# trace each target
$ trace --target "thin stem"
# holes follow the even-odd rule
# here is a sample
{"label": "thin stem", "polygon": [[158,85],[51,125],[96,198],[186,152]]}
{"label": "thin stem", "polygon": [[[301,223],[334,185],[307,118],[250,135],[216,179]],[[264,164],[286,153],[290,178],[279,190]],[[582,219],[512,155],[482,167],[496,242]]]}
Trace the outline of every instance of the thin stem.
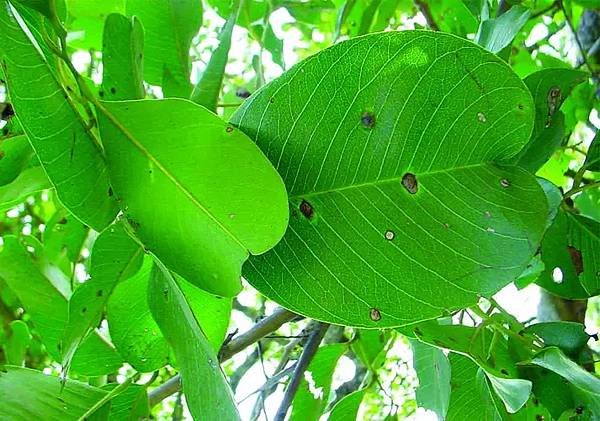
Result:
{"label": "thin stem", "polygon": [[287,413],[301,382],[304,373],[317,351],[321,342],[327,331],[329,324],[318,322],[315,330],[310,336],[298,361],[290,382],[287,388],[280,406],[275,416],[274,421],[284,421]]}
{"label": "thin stem", "polygon": [[571,197],[576,194],[592,188],[600,188],[600,181],[596,181],[582,186],[576,187],[573,188],[566,193],[564,195],[563,200],[568,198]]}

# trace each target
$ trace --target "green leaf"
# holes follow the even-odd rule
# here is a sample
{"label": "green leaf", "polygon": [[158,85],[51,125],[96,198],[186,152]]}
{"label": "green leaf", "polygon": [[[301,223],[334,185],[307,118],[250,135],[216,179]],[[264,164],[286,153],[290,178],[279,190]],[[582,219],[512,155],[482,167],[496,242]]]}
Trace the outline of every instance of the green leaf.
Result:
{"label": "green leaf", "polygon": [[199,81],[192,92],[191,100],[216,113],[218,101],[222,87],[223,79],[231,45],[232,32],[238,17],[240,5],[244,0],[238,0],[239,3],[227,20],[219,35],[219,44],[216,49],[212,52],[211,57]]}
{"label": "green leaf", "polygon": [[534,98],[536,112],[534,129],[529,141],[518,155],[514,158],[513,162],[534,173],[549,159],[561,143],[564,136],[564,114],[559,110],[565,100],[576,86],[587,79],[587,73],[571,69],[561,68],[542,69],[526,77],[524,81]]}
{"label": "green leaf", "polygon": [[240,419],[230,388],[220,367],[217,355],[202,330],[178,284],[166,268],[154,266],[151,277],[148,293],[148,300],[153,316],[159,325],[163,334],[173,349],[176,358],[179,364],[182,378],[182,389],[186,397],[189,409],[194,418],[210,420],[229,420]]}
{"label": "green leaf", "polygon": [[293,401],[290,421],[314,421],[319,420],[328,402],[330,393],[333,374],[339,359],[347,350],[347,344],[340,343],[321,346],[307,368],[301,381]]}
{"label": "green leaf", "polygon": [[462,421],[471,419],[476,420],[497,421],[502,419],[502,415],[504,411],[504,407],[499,407],[495,404],[493,396],[484,376],[478,366],[468,358],[459,354],[451,353],[449,359],[451,366],[452,379],[451,384],[452,389],[450,397],[450,401],[446,421]]}
{"label": "green leaf", "polygon": [[169,361],[169,347],[159,328],[151,314],[147,299],[148,285],[152,264],[151,259],[146,259],[140,271],[130,278],[119,283],[115,288],[107,304],[107,319],[112,340],[121,356],[139,372],[152,372],[166,365]]}
{"label": "green leaf", "polygon": [[76,419],[85,414],[87,410],[107,395],[105,391],[75,380],[68,380],[62,388],[59,378],[45,375],[41,372],[27,368],[5,366],[0,372],[0,418],[5,419]]}
{"label": "green leaf", "polygon": [[67,365],[73,353],[88,333],[98,325],[101,319],[104,308],[115,286],[121,281],[135,274],[141,267],[143,255],[143,251],[139,245],[132,240],[125,231],[122,223],[118,223],[109,227],[97,238],[92,251],[91,278],[75,290],[68,303],[69,316],[62,341],[63,347],[63,365]]}
{"label": "green leaf", "polygon": [[571,383],[575,404],[582,407],[584,412],[589,415],[593,416],[600,413],[600,379],[585,370],[567,357],[556,347],[548,347],[543,350],[534,357],[531,362],[534,364],[552,371],[558,374]]}
{"label": "green leaf", "polygon": [[103,36],[103,52],[102,56],[103,68],[102,88],[100,92],[101,97],[108,100],[144,99],[145,91],[143,84],[143,65],[144,33],[141,23],[136,17],[128,18],[119,14],[111,14],[106,18]]}
{"label": "green leaf", "polygon": [[[62,361],[63,350],[61,346],[61,340],[68,317],[67,299],[70,294],[69,280],[58,269],[44,262],[40,255],[31,256],[15,236],[4,236],[4,248],[0,253],[0,276],[14,293],[18,296],[19,300],[29,315],[49,354],[57,361]],[[121,360],[117,357],[114,349],[95,332],[83,344],[73,358],[72,369],[82,375],[100,375],[112,372],[121,365]],[[76,359],[81,359],[76,364]]]}
{"label": "green leaf", "polygon": [[[132,420],[149,419],[149,410],[148,395],[145,387],[142,385],[133,384],[128,387],[121,393],[111,400],[110,405],[110,409],[107,420]],[[114,390],[117,386],[117,384],[112,383],[101,388],[107,391]]]}
{"label": "green leaf", "polygon": [[29,162],[33,156],[33,152],[26,136],[21,135],[5,139],[0,139],[0,186],[3,186],[14,181]]}
{"label": "green leaf", "polygon": [[486,372],[486,375],[493,389],[504,404],[506,409],[510,413],[515,413],[525,405],[528,400],[532,390],[532,382],[528,380],[520,379],[498,377]]}
{"label": "green leaf", "polygon": [[590,338],[585,331],[585,326],[580,323],[565,321],[556,321],[552,322],[547,322],[532,324],[525,329],[525,332],[535,334],[543,339],[545,346],[555,346],[559,348],[568,355],[577,355],[585,346]]}
{"label": "green leaf", "polygon": [[52,264],[57,266],[62,270],[64,274],[70,277],[74,272],[74,266],[79,260],[85,242],[89,234],[89,227],[77,220],[74,216],[64,209],[59,208],[46,223],[42,238],[44,246],[44,255]]}
{"label": "green leaf", "polygon": [[[185,98],[189,98],[192,88],[189,79],[190,65],[190,48],[192,40],[199,30],[202,20],[202,0],[168,0],[157,2],[150,7],[146,0],[127,0],[126,11],[128,16],[137,16],[141,21],[145,33],[144,52],[144,70],[145,80],[150,84],[163,86],[164,95]],[[169,83],[163,83],[166,79]]]}
{"label": "green leaf", "polygon": [[534,105],[527,89],[505,63],[472,43],[450,35],[425,31],[405,31],[374,34],[337,44],[310,57],[250,97],[234,115],[231,122],[251,136],[279,171],[289,191],[292,216],[285,238],[270,252],[250,260],[244,267],[244,277],[262,293],[295,312],[329,322],[355,326],[378,327],[409,325],[475,303],[480,295],[489,296],[519,276],[538,246],[547,216],[546,200],[535,179],[520,169],[492,164],[512,158],[530,137]]}
{"label": "green leaf", "polygon": [[586,157],[586,159],[584,163],[584,167],[589,171],[600,171],[600,139],[600,131],[598,131],[590,144]]}
{"label": "green leaf", "polygon": [[345,396],[335,404],[329,415],[328,421],[345,421],[358,419],[357,416],[361,403],[366,393],[367,389],[360,389]]}
{"label": "green leaf", "polygon": [[554,294],[571,299],[582,299],[600,294],[600,278],[597,274],[600,270],[600,223],[587,217],[576,215],[561,209],[558,214],[553,224],[548,230],[542,243],[541,256],[546,268],[536,282],[541,286]]}
{"label": "green leaf", "polygon": [[46,60],[34,38],[29,38],[25,31],[36,31],[33,27],[21,28],[14,15],[17,11],[5,0],[0,1],[0,23],[4,29],[0,32],[0,48],[8,89],[13,106],[29,140],[50,180],[56,189],[59,199],[77,218],[97,230],[101,230],[111,222],[117,211],[116,203],[107,193],[109,188],[107,171],[99,148],[96,141],[87,129],[55,72],[54,66]]}
{"label": "green leaf", "polygon": [[522,368],[524,376],[533,382],[533,392],[538,403],[548,410],[554,419],[558,419],[563,412],[570,408],[574,407],[573,397],[568,383],[559,375],[549,370],[535,366]]}
{"label": "green leaf", "polygon": [[16,179],[9,184],[0,187],[0,211],[5,211],[23,202],[28,197],[34,194],[52,187],[43,169],[40,166],[29,168],[20,173]]}
{"label": "green leaf", "polygon": [[353,350],[361,360],[366,367],[375,372],[385,361],[387,346],[390,340],[390,331],[367,329],[356,329],[356,336],[352,341],[351,345]]}
{"label": "green leaf", "polygon": [[232,296],[239,292],[241,266],[250,253],[255,254],[263,253],[279,241],[285,230],[288,218],[285,189],[279,176],[258,148],[241,132],[228,125],[210,111],[187,100],[169,99],[102,103],[100,110],[99,122],[113,186],[130,224],[147,249],[158,256],[168,267],[199,287],[217,295]]}
{"label": "green leaf", "polygon": [[419,382],[416,392],[416,401],[419,406],[433,411],[437,414],[439,420],[444,420],[449,407],[451,387],[450,383],[451,377],[451,369],[449,361],[447,357],[442,350],[424,343],[418,340],[410,340],[410,343],[413,355],[413,366],[416,372]]}
{"label": "green leaf", "polygon": [[4,351],[6,362],[10,365],[16,365],[20,366],[24,365],[27,351],[32,339],[29,329],[26,323],[21,320],[13,320],[9,325],[9,333],[4,346]]}
{"label": "green leaf", "polygon": [[446,0],[442,1],[427,1],[434,19],[442,31],[458,35],[466,38],[468,34],[472,34],[477,32],[479,23],[477,15],[473,13],[463,0]]}
{"label": "green leaf", "polygon": [[67,6],[69,14],[68,26],[69,32],[69,44],[74,47],[79,49],[88,50],[92,49],[98,51],[102,50],[103,30],[106,17],[113,13],[125,14],[125,6],[126,0],[67,0]]}
{"label": "green leaf", "polygon": [[498,17],[481,21],[475,40],[477,43],[493,53],[498,53],[506,47],[511,44],[515,37],[528,20],[530,16],[530,12],[528,8],[520,5],[515,5]]}

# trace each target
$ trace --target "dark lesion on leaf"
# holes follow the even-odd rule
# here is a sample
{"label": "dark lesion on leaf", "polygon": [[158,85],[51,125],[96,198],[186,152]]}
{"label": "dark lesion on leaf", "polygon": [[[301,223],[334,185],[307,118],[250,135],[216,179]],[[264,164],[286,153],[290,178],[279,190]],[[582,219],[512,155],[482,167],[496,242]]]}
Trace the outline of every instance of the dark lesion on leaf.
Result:
{"label": "dark lesion on leaf", "polygon": [[361,122],[362,126],[368,129],[372,129],[375,125],[376,121],[376,118],[374,113],[370,111],[366,111],[362,113],[361,118]]}
{"label": "dark lesion on leaf", "polygon": [[406,173],[402,178],[402,184],[407,191],[412,194],[416,194],[418,190],[418,183],[417,179],[415,175],[411,173]]}
{"label": "dark lesion on leaf", "polygon": [[228,134],[229,133],[233,132],[234,128],[233,127],[228,125],[225,130]]}
{"label": "dark lesion on leaf", "polygon": [[560,88],[556,86],[549,88],[547,100],[548,112],[545,127],[549,127],[551,125],[553,116],[560,106],[562,99],[562,94]]}
{"label": "dark lesion on leaf", "polygon": [[580,250],[579,250],[572,246],[567,246],[567,249],[569,253],[570,257],[575,269],[577,275],[580,275],[584,270],[583,262],[583,258],[581,253]]}
{"label": "dark lesion on leaf", "polygon": [[299,209],[302,214],[309,220],[313,218],[315,213],[313,207],[308,201],[304,200],[303,199],[299,206]]}

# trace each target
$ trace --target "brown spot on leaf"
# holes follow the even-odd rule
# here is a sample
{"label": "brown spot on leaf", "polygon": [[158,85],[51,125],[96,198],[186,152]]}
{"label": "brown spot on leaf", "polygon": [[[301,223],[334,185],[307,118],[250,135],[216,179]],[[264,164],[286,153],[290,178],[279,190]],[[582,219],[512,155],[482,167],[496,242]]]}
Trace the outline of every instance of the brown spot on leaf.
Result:
{"label": "brown spot on leaf", "polygon": [[580,275],[583,271],[584,270],[583,261],[582,255],[580,251],[574,247],[570,246],[566,246],[569,253],[577,275]]}
{"label": "brown spot on leaf", "polygon": [[227,126],[226,128],[226,132],[229,133],[233,132],[233,130],[234,130],[232,126]]}
{"label": "brown spot on leaf", "polygon": [[418,189],[418,182],[415,175],[411,173],[406,173],[402,178],[402,184],[406,189],[409,193],[413,194],[417,193]]}
{"label": "brown spot on leaf", "polygon": [[582,406],[577,406],[575,409],[576,414],[581,415],[584,411],[584,407]]}
{"label": "brown spot on leaf", "polygon": [[311,220],[314,216],[314,210],[311,204],[305,200],[302,200],[299,207],[300,212],[307,218]]}
{"label": "brown spot on leaf", "polygon": [[376,321],[382,320],[381,319],[381,314],[379,310],[375,308],[372,308],[369,313],[371,320]]}
{"label": "brown spot on leaf", "polygon": [[113,196],[113,191],[111,187],[109,187],[108,190],[108,196],[111,197]]}
{"label": "brown spot on leaf", "polygon": [[96,296],[98,297],[102,297],[103,295],[103,290],[99,290],[96,292]]}
{"label": "brown spot on leaf", "polygon": [[0,151],[0,159],[2,159],[6,156],[5,155],[4,151]]}
{"label": "brown spot on leaf", "polygon": [[361,123],[363,127],[370,129],[374,127],[376,121],[375,116],[372,112],[368,111],[365,111],[361,116]]}

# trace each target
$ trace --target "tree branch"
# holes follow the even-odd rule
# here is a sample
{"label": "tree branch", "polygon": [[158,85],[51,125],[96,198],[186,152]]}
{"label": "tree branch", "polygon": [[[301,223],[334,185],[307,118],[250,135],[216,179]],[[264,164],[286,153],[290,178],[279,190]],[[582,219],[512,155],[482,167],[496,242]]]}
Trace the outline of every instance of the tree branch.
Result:
{"label": "tree branch", "polygon": [[425,0],[414,0],[415,4],[425,19],[429,28],[434,31],[439,31],[440,29],[432,15],[430,10],[429,5]]}
{"label": "tree branch", "polygon": [[[294,319],[297,315],[283,308],[277,308],[271,316],[266,317],[258,322],[247,332],[233,339],[227,344],[222,347],[219,353],[219,361],[224,362],[265,336],[275,331],[284,324]],[[152,407],[181,389],[181,376],[178,374],[148,393],[149,407]]]}
{"label": "tree branch", "polygon": [[321,342],[327,331],[329,324],[318,322],[316,328],[309,338],[297,363],[293,374],[287,388],[280,406],[275,416],[274,421],[284,421],[287,413],[301,382],[304,373],[317,351]]}

